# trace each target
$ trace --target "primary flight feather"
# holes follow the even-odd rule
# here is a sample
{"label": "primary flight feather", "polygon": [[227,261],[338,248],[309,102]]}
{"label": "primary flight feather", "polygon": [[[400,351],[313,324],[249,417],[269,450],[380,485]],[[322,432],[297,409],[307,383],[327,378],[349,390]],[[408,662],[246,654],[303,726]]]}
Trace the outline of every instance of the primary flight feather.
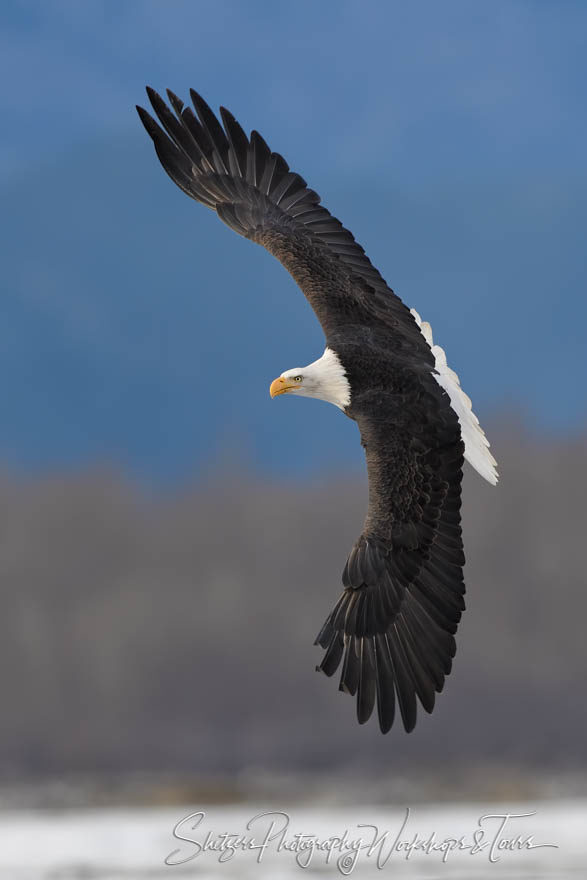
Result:
{"label": "primary flight feather", "polygon": [[331,677],[341,665],[340,689],[356,697],[358,721],[364,724],[377,706],[380,729],[387,733],[399,711],[406,732],[415,727],[418,701],[430,713],[448,675],[455,652],[455,633],[464,607],[463,552],[460,518],[463,457],[490,483],[497,483],[496,462],[457,376],[447,365],[444,351],[434,343],[431,328],[391,290],[349,231],[321,205],[319,195],[253,130],[249,138],[229,111],[220,108],[221,124],[202,97],[190,90],[194,111],[168,90],[170,109],[155,90],[146,89],[159,123],[142,107],[136,107],[165,171],[186,194],[216,211],[221,220],[238,233],[265,247],[285,266],[306,296],[324,330],[326,346],[323,355],[310,365],[285,371],[269,387],[272,397],[287,393],[318,398],[336,405],[358,425],[367,463],[370,501],[363,529],[349,556],[343,572],[343,592],[315,640],[325,651],[318,669]]}

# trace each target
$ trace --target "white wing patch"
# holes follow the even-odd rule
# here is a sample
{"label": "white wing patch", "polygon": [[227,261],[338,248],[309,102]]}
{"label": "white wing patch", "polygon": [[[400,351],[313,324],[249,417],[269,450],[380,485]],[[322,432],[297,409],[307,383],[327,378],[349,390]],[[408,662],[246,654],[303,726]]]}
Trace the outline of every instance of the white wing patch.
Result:
{"label": "white wing patch", "polygon": [[471,400],[461,388],[458,376],[447,364],[445,351],[439,346],[434,344],[431,327],[428,322],[423,322],[415,309],[410,310],[433,353],[435,358],[436,371],[433,375],[437,381],[448,393],[452,407],[458,417],[465,449],[464,455],[466,459],[480,475],[493,485],[498,482],[497,463],[489,450],[490,445],[472,409]]}

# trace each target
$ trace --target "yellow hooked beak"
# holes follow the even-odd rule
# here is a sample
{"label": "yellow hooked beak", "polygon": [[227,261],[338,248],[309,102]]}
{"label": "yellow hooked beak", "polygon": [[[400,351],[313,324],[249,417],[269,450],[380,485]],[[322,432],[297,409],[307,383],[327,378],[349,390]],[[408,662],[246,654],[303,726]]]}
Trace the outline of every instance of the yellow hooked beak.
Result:
{"label": "yellow hooked beak", "polygon": [[288,392],[292,390],[296,387],[296,383],[279,376],[271,383],[269,391],[271,398],[273,398],[277,396]]}

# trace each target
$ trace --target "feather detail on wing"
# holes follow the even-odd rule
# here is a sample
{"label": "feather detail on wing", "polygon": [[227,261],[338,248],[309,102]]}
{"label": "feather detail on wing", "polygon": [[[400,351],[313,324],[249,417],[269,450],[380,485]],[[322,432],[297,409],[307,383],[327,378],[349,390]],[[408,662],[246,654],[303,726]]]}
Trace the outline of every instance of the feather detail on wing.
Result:
{"label": "feather detail on wing", "polygon": [[368,282],[386,288],[384,281],[350,231],[320,203],[320,197],[299,174],[292,172],[284,158],[270,149],[257,130],[248,137],[233,115],[223,107],[220,111],[223,126],[203,98],[192,89],[190,93],[196,113],[168,89],[167,94],[173,113],[155,90],[147,87],[148,96],[159,123],[143,108],[136,106],[139,116],[152,140],[161,163],[174,182],[189,196],[215,210],[220,218],[236,232],[248,238],[254,238],[256,230],[276,223],[289,225],[289,229],[301,229],[336,256],[348,269]]}
{"label": "feather detail on wing", "polygon": [[356,415],[367,460],[369,484],[369,505],[363,533],[352,549],[343,573],[343,592],[315,641],[326,651],[318,670],[332,676],[342,660],[340,690],[356,696],[358,721],[364,723],[377,705],[380,729],[387,733],[399,712],[406,732],[415,727],[418,701],[427,713],[432,711],[436,693],[441,691],[451,670],[456,645],[454,637],[464,606],[464,558],[460,520],[460,497],[464,446],[455,414],[429,374],[421,391],[414,389],[410,411],[420,415],[412,433],[397,426],[399,410],[387,412],[384,400],[375,415],[370,405]]}

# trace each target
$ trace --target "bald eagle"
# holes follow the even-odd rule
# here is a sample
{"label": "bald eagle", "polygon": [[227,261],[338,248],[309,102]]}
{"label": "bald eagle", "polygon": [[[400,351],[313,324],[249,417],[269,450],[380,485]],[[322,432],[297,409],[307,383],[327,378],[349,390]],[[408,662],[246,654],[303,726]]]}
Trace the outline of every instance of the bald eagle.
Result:
{"label": "bald eagle", "polygon": [[342,663],[339,689],[356,697],[357,718],[360,724],[367,722],[376,705],[380,730],[388,733],[399,711],[406,732],[416,724],[417,700],[429,714],[453,663],[456,630],[464,609],[463,548],[460,520],[462,470],[464,457],[489,483],[497,483],[496,463],[489,451],[489,445],[456,374],[448,367],[444,352],[433,340],[431,328],[391,290],[351,233],[320,204],[320,196],[253,130],[249,137],[228,110],[220,108],[221,123],[201,96],[190,90],[194,111],[168,90],[169,107],[151,87],[146,92],[159,123],[142,107],[136,108],[165,171],[187,195],[213,209],[228,227],[269,250],[293,276],[312,307],[324,331],[326,347],[322,356],[307,366],[286,370],[270,384],[270,396],[293,394],[328,401],[357,423],[366,458],[368,477],[368,509],[362,532],[351,551],[342,574],[343,591],[315,640],[326,651],[317,669],[331,677]]}

